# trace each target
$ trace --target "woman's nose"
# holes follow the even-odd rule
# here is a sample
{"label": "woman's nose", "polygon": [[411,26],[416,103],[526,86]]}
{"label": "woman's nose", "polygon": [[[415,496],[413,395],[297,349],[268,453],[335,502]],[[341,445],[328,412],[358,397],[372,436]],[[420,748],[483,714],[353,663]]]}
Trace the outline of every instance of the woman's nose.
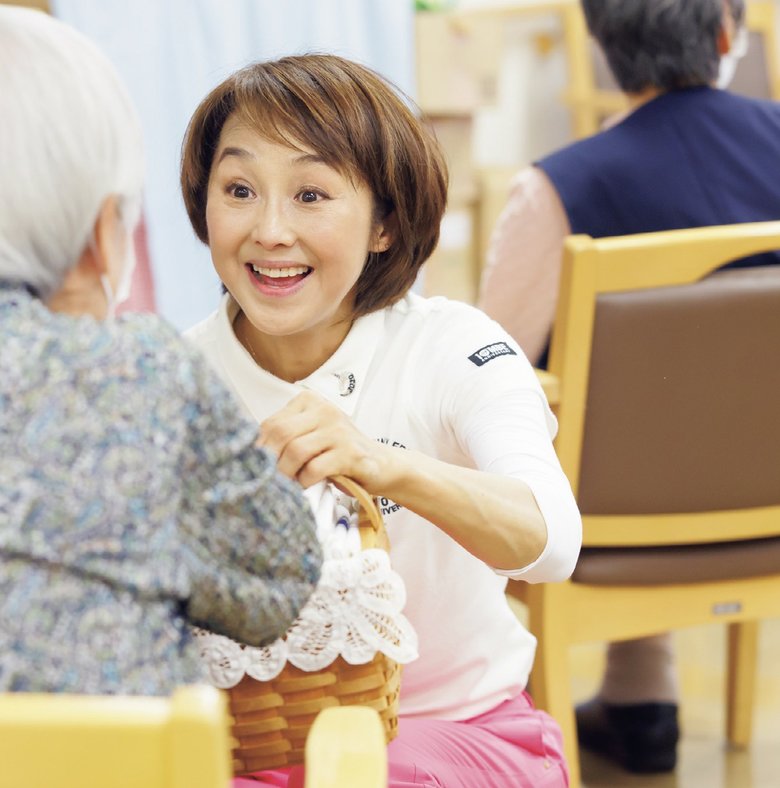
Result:
{"label": "woman's nose", "polygon": [[254,219],[254,223],[252,231],[252,240],[265,248],[272,248],[280,246],[291,246],[295,241],[296,236],[290,219],[283,206],[271,201],[267,201],[258,206]]}

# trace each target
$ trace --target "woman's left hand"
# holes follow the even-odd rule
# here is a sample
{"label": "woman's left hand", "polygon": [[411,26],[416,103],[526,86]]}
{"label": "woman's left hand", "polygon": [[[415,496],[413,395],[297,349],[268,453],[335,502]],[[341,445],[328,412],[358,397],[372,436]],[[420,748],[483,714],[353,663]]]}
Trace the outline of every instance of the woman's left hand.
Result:
{"label": "woman's left hand", "polygon": [[278,469],[289,477],[295,479],[305,488],[338,474],[349,476],[364,487],[371,494],[378,495],[387,484],[393,463],[393,450],[365,436],[341,410],[313,392],[305,391],[298,395],[280,410],[261,423],[258,445],[274,452],[278,459]]}

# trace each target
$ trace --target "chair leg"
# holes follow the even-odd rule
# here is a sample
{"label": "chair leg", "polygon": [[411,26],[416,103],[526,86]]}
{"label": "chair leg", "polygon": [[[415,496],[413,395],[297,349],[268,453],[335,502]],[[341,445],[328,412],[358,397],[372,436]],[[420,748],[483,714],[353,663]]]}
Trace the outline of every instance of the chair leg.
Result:
{"label": "chair leg", "polygon": [[755,684],[755,674],[757,663],[758,621],[749,621],[728,624],[727,688],[726,736],[729,743],[738,748],[744,748],[748,746],[751,737]]}
{"label": "chair leg", "polygon": [[567,634],[570,628],[565,620],[566,607],[564,600],[569,588],[567,583],[529,585],[527,589],[527,600],[529,615],[529,630],[539,639],[530,681],[533,687],[533,698],[536,706],[548,712],[558,724],[562,732],[564,749],[570,775],[570,788],[579,788],[580,782],[579,757],[574,710],[571,693],[571,679],[569,659],[570,644]]}

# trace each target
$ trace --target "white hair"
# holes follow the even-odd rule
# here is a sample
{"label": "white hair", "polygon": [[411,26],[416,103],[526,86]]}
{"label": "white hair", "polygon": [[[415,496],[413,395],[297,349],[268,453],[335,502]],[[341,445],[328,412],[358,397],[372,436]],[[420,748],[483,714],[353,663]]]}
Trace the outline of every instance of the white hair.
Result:
{"label": "white hair", "polygon": [[140,125],[131,102],[111,63],[90,40],[69,26],[41,12],[18,7],[0,6],[0,205],[0,279],[26,284],[44,298],[54,293],[92,240],[92,231],[103,203],[110,194],[117,197],[123,221],[130,231],[138,221],[143,180],[143,158]]}

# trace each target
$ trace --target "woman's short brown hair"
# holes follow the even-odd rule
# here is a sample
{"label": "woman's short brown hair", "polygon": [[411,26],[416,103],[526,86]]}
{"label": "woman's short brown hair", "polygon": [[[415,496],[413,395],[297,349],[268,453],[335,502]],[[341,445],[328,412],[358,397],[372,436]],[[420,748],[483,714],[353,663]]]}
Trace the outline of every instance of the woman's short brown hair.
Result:
{"label": "woman's short brown hair", "polygon": [[357,283],[354,317],[366,314],[394,303],[410,289],[419,270],[438,243],[440,221],[446,204],[447,168],[438,142],[390,83],[369,68],[334,55],[310,54],[251,64],[234,73],[207,95],[193,114],[183,142],[181,180],[184,201],[196,235],[208,244],[206,220],[207,186],[221,131],[228,117],[235,115],[267,139],[293,146],[307,145],[337,170],[366,183],[374,195],[377,218],[390,218],[394,238],[388,251],[370,254]]}

